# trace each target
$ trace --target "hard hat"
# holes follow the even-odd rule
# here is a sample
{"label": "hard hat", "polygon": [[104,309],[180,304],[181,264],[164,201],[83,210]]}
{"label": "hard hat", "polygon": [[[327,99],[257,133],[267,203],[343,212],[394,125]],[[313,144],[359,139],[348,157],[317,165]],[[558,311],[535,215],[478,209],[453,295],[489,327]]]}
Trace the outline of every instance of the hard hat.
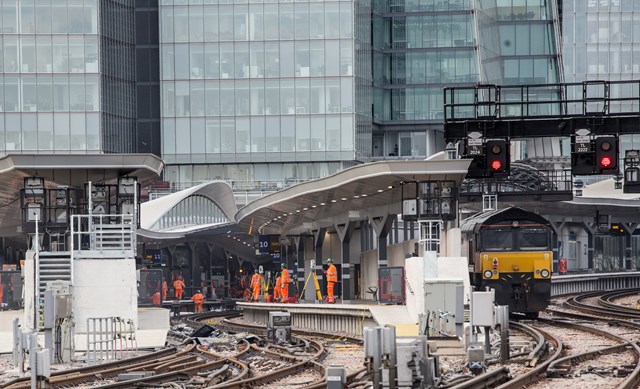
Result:
{"label": "hard hat", "polygon": [[199,290],[197,290],[196,293],[201,293],[201,291]]}
{"label": "hard hat", "polygon": [[327,261],[327,263],[333,263],[334,262],[332,258],[328,258]]}
{"label": "hard hat", "polygon": [[255,268],[254,273],[258,273],[258,269],[256,269]]}
{"label": "hard hat", "polygon": [[285,269],[287,266],[285,263],[282,263],[281,266],[281,268]]}

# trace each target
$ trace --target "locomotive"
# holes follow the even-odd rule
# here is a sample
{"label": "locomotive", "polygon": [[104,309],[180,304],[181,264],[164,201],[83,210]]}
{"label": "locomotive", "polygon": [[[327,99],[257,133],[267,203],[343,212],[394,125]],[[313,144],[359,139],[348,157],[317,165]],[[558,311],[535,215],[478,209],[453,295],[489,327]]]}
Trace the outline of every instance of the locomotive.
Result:
{"label": "locomotive", "polygon": [[467,253],[469,261],[470,280],[477,290],[484,290],[488,287],[495,289],[496,303],[500,305],[508,305],[510,312],[522,313],[530,317],[537,317],[539,312],[547,307],[550,299],[553,256],[553,249],[556,245],[557,236],[553,227],[549,221],[539,215],[520,208],[512,207],[478,214],[461,222],[462,244],[463,253]]}

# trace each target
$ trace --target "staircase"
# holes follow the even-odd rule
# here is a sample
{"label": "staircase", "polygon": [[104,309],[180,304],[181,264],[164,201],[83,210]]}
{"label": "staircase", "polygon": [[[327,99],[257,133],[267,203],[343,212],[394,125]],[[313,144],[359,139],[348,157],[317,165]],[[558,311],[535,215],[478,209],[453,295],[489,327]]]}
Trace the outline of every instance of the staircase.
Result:
{"label": "staircase", "polygon": [[46,288],[47,282],[59,280],[71,282],[71,259],[68,252],[40,252],[39,255],[38,267],[39,281],[39,294],[40,298],[44,298],[44,292]]}

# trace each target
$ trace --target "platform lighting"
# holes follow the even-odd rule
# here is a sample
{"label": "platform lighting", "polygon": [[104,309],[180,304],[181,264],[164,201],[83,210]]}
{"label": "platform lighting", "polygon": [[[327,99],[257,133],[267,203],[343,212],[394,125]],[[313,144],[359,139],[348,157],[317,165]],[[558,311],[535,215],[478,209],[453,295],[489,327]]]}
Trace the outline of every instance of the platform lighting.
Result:
{"label": "platform lighting", "polygon": [[309,209],[306,207],[302,209],[305,211]]}
{"label": "platform lighting", "polygon": [[316,205],[312,205],[312,208],[316,208],[317,206]]}
{"label": "platform lighting", "polygon": [[393,186],[388,186],[388,189],[393,189]]}
{"label": "platform lighting", "polygon": [[325,206],[327,204],[323,202],[319,204],[322,206]]}
{"label": "platform lighting", "polygon": [[330,201],[333,203],[336,203],[338,201],[334,199]]}
{"label": "platform lighting", "polygon": [[366,197],[369,195],[365,194],[362,194],[361,197]]}
{"label": "platform lighting", "polygon": [[384,190],[383,189],[379,189],[378,192],[379,193],[384,192]]}

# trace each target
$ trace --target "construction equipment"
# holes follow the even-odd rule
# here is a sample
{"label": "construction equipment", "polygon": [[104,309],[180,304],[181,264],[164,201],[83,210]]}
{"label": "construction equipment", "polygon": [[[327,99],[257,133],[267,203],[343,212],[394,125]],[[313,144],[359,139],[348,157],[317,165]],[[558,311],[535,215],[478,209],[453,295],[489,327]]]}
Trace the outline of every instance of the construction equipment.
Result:
{"label": "construction equipment", "polygon": [[317,299],[320,301],[324,300],[323,299],[322,294],[317,276],[315,272],[311,271],[307,277],[307,278],[302,289],[299,294],[298,301],[302,298],[302,294],[306,289],[307,285],[309,282],[311,278],[313,278],[316,295]]}

